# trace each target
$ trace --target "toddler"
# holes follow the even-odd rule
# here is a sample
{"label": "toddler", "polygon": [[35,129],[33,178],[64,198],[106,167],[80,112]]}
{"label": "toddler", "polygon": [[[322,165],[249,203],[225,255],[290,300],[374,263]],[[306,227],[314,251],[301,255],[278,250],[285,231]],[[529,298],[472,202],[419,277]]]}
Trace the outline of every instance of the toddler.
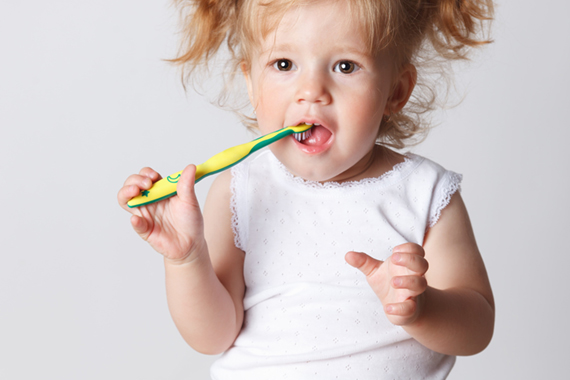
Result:
{"label": "toddler", "polygon": [[224,353],[211,368],[212,379],[445,379],[458,356],[478,353],[490,343],[494,324],[494,298],[459,189],[462,177],[417,154],[396,152],[427,129],[420,117],[431,105],[430,99],[414,92],[426,54],[449,60],[464,58],[468,49],[489,42],[478,37],[481,23],[492,16],[491,0],[204,0],[187,2],[185,47],[177,60],[191,77],[215,58],[225,42],[229,47],[231,67],[242,71],[255,114],[249,124],[264,134],[292,125],[311,124],[310,134],[300,141],[291,136],[276,142],[260,154],[219,175],[212,185],[202,214],[194,192],[195,165],[189,165],[179,179],[176,197],[130,210],[125,203],[162,177],[149,167],[128,178],[117,196],[121,206],[132,214],[133,229],[164,257],[168,303],[173,320],[184,339],[197,351],[208,354]]}

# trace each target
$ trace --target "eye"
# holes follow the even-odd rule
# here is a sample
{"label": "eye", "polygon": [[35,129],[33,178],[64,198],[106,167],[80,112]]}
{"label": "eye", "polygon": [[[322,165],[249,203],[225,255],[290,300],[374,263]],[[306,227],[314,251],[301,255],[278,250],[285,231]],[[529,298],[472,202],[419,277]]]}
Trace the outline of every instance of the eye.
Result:
{"label": "eye", "polygon": [[359,66],[353,62],[349,61],[341,61],[335,65],[334,70],[336,72],[347,74],[353,73],[359,69]]}
{"label": "eye", "polygon": [[281,71],[290,71],[294,69],[296,67],[295,66],[290,60],[286,59],[280,59],[276,61],[273,66],[278,70]]}

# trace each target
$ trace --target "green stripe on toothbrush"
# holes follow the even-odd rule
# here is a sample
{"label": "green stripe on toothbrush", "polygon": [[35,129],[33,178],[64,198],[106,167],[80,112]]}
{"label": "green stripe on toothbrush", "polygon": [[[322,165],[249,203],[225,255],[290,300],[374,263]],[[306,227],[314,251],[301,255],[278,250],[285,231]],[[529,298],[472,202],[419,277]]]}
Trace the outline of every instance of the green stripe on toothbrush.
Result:
{"label": "green stripe on toothbrush", "polygon": [[[195,184],[206,177],[221,172],[237,164],[256,151],[274,142],[294,133],[301,133],[310,129],[312,125],[302,124],[298,126],[292,126],[284,128],[260,137],[250,142],[232,147],[217,154],[196,167],[196,173]],[[177,183],[182,173],[182,170],[154,183],[152,187],[148,190],[144,190],[138,195],[130,200],[127,204],[130,208],[138,207],[163,200],[176,195],[176,191]]]}

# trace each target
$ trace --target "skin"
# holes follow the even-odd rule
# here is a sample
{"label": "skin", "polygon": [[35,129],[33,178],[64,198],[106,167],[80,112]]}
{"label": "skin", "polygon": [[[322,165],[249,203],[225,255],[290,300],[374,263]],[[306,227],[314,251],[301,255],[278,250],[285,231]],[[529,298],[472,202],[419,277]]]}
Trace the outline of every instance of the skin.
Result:
{"label": "skin", "polygon": [[[256,110],[261,133],[267,133],[288,125],[318,122],[327,128],[332,139],[312,153],[292,139],[283,139],[270,148],[293,174],[315,181],[345,181],[380,176],[404,158],[374,144],[381,118],[399,110],[405,105],[414,87],[416,75],[414,67],[408,64],[395,72],[389,54],[370,55],[366,52],[363,37],[346,22],[347,11],[342,2],[318,2],[287,12],[278,28],[267,36],[249,62],[242,64],[252,104]],[[188,165],[178,183],[178,195],[160,202],[132,209],[126,205],[127,201],[159,179],[159,174],[148,167],[128,178],[118,194],[119,205],[132,214],[131,223],[135,231],[164,257],[168,303],[174,321],[184,339],[197,351],[208,354],[221,353],[230,347],[240,332],[244,317],[243,300],[245,289],[243,274],[244,252],[236,248],[231,227],[230,188],[231,175],[229,171],[220,174],[212,185],[202,215],[194,190],[195,165]],[[402,327],[418,341],[434,351],[455,355],[474,354],[484,349],[491,339],[494,323],[493,295],[463,200],[457,192],[443,211],[439,221],[427,234],[422,246],[410,243],[399,245],[384,263],[360,252],[347,252],[345,261],[361,271],[384,306],[385,313],[391,322]],[[292,70],[279,70],[279,63],[291,63]],[[340,65],[359,69],[339,72]]]}
{"label": "skin", "polygon": [[[307,180],[340,182],[376,176],[387,170],[393,162],[382,165],[382,160],[377,159],[383,152],[375,147],[376,136],[383,117],[401,109],[409,99],[416,77],[415,67],[408,65],[396,74],[389,53],[383,52],[375,56],[370,55],[361,33],[343,18],[339,22],[339,14],[347,12],[342,3],[333,4],[318,3],[290,11],[283,19],[276,31],[260,44],[250,65],[243,63],[242,68],[245,75],[251,102],[255,109],[260,131],[265,134],[290,125],[319,123],[323,125],[331,135],[332,143],[326,150],[313,154],[300,151],[300,146],[291,138],[282,140],[269,146],[271,150],[290,172]],[[349,72],[342,72],[343,65],[350,67]],[[281,69],[279,65],[286,65],[287,69]]]}

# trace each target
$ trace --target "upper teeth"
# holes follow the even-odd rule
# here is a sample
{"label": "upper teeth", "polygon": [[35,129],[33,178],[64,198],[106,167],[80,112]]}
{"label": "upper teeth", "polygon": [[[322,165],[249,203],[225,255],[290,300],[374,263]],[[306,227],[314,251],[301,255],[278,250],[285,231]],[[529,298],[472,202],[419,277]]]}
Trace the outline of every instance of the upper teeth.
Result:
{"label": "upper teeth", "polygon": [[[310,137],[312,133],[311,134],[311,129],[308,130],[304,132],[296,133],[293,134],[293,135],[297,141],[301,142],[302,141]],[[319,124],[315,123],[311,125],[313,126],[317,126],[321,124]]]}

